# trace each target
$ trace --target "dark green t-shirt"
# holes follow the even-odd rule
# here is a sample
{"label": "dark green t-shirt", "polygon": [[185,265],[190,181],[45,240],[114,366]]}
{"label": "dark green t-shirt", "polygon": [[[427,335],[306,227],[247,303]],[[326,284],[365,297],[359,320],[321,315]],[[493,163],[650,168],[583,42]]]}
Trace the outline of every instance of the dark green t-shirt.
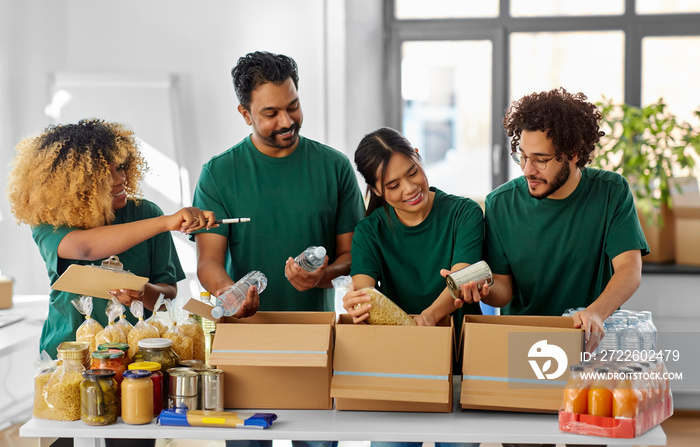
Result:
{"label": "dark green t-shirt", "polygon": [[[432,209],[424,221],[412,227],[402,224],[397,217],[393,207],[388,207],[389,215],[383,207],[376,210],[357,225],[353,238],[352,249],[353,262],[350,275],[365,274],[379,282],[377,288],[409,314],[419,314],[433,303],[446,286],[445,280],[440,274],[440,269],[449,269],[456,263],[474,263],[481,260],[484,232],[483,213],[479,205],[471,199],[446,194],[438,189],[431,188],[435,193]],[[464,312],[480,314],[479,305],[463,307]]]}
{"label": "dark green t-shirt", "polygon": [[503,308],[502,314],[531,315],[561,315],[567,308],[588,306],[602,293],[613,273],[612,259],[625,251],[641,250],[643,255],[648,254],[649,248],[640,225],[633,199],[627,181],[617,173],[584,167],[579,185],[570,196],[561,200],[547,198],[540,200],[530,197],[525,177],[517,178],[499,187],[487,196],[485,208],[486,230],[485,257],[494,274],[511,274],[514,281],[514,297],[510,304]]}
{"label": "dark green t-shirt", "polygon": [[[140,276],[148,277],[150,283],[174,284],[185,278],[170,232],[163,232],[121,253],[115,253],[126,270]],[[56,359],[56,349],[61,342],[75,340],[75,332],[85,319],[71,303],[79,295],[51,289],[48,316],[43,326],[39,350],[45,350]],[[32,228],[33,238],[39,249],[46,266],[51,284],[72,264],[100,266],[102,261],[82,261],[59,258],[57,252],[59,244],[66,235],[79,228],[65,227],[54,227],[50,225],[41,225]],[[128,200],[124,208],[116,210],[114,224],[126,223],[163,215],[159,207],[150,201],[141,200],[137,206],[134,201]],[[91,316],[105,327],[108,323],[105,311],[109,300],[93,297],[93,311]],[[124,313],[134,325],[137,321],[128,310]],[[147,318],[151,312],[144,309]]]}
{"label": "dark green t-shirt", "polygon": [[214,157],[204,165],[194,194],[193,205],[202,209],[214,211],[217,218],[248,217],[252,221],[245,223],[222,225],[209,231],[228,237],[227,270],[232,279],[237,280],[252,270],[260,270],[268,279],[267,289],[260,295],[260,311],[334,311],[334,290],[314,288],[304,292],[297,291],[284,276],[284,268],[287,257],[295,257],[311,245],[326,247],[330,265],[335,259],[337,235],[352,232],[364,213],[362,198],[356,177],[347,157],[334,149],[301,136],[297,148],[288,156],[281,158],[270,157],[257,150],[248,137],[237,145]]}

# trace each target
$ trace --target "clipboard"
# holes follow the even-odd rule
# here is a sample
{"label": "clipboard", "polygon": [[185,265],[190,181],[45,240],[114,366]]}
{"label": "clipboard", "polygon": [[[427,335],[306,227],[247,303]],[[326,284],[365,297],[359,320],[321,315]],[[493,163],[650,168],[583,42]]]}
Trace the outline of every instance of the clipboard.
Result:
{"label": "clipboard", "polygon": [[72,264],[66,270],[51,287],[52,289],[67,292],[106,299],[110,299],[113,297],[107,292],[117,289],[125,289],[138,290],[148,282],[148,278],[139,276],[129,272],[104,268],[92,265],[84,265]]}

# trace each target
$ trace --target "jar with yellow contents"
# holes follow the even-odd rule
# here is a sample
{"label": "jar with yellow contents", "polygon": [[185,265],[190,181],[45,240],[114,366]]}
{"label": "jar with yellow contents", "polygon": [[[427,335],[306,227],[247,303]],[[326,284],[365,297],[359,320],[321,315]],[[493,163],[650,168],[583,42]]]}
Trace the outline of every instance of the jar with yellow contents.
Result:
{"label": "jar with yellow contents", "polygon": [[146,370],[133,369],[124,372],[122,386],[122,410],[121,414],[123,422],[134,425],[138,425],[150,423],[153,419],[154,415],[153,408],[153,383],[151,379],[151,372]]}

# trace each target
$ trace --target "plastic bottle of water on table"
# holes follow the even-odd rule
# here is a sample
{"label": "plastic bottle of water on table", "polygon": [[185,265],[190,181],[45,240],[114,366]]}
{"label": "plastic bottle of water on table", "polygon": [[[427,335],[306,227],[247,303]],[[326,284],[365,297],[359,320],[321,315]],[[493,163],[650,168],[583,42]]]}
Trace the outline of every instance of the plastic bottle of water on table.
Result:
{"label": "plastic bottle of water on table", "polygon": [[258,293],[262,293],[265,289],[267,284],[267,279],[264,274],[256,270],[248,273],[237,282],[216,298],[216,305],[211,312],[212,317],[217,319],[226,316],[230,316],[235,314],[239,310],[246,298],[248,289],[252,286],[256,286]]}
{"label": "plastic bottle of water on table", "polygon": [[322,246],[310,246],[295,258],[295,262],[305,270],[309,272],[313,272],[323,265],[326,254],[326,249]]}

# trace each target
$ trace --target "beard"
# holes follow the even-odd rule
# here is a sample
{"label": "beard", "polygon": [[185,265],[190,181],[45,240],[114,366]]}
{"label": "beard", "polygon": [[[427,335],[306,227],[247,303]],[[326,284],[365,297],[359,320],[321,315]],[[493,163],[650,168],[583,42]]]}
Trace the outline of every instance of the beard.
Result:
{"label": "beard", "polygon": [[[258,135],[265,144],[271,147],[278,149],[285,149],[289,148],[293,146],[297,143],[299,135],[299,131],[301,127],[301,123],[295,123],[288,128],[284,128],[273,132],[268,136]],[[290,131],[294,132],[291,136],[284,140],[278,140],[276,136]]]}
{"label": "beard", "polygon": [[564,161],[561,168],[550,184],[546,180],[537,178],[533,176],[529,177],[530,179],[537,180],[541,181],[546,184],[549,184],[549,188],[545,192],[536,195],[528,188],[530,196],[538,200],[546,198],[561,188],[567,181],[570,175],[571,170],[568,162]]}

